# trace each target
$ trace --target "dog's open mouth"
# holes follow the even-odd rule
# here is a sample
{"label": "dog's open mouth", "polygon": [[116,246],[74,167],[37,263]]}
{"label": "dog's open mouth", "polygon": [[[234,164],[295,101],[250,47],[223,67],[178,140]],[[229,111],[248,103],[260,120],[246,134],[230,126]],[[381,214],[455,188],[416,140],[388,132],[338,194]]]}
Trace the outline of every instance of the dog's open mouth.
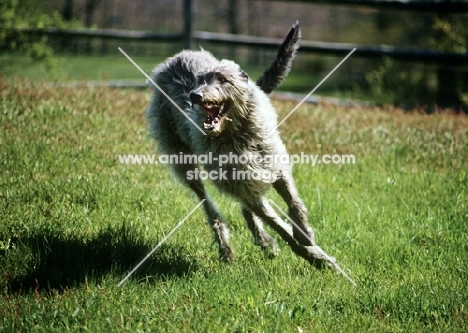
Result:
{"label": "dog's open mouth", "polygon": [[208,130],[212,130],[216,128],[219,124],[221,120],[225,115],[229,108],[228,102],[223,103],[219,104],[208,101],[203,102],[199,102],[199,106],[208,113],[207,114],[204,124],[204,129]]}

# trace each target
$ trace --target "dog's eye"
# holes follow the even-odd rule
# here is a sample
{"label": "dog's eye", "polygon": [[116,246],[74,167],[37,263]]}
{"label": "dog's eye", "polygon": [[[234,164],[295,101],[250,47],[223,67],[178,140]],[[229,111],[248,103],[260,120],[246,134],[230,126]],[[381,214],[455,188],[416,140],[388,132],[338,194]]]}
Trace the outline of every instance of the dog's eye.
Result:
{"label": "dog's eye", "polygon": [[219,75],[218,80],[221,84],[228,83],[228,81],[225,77],[221,76],[220,77]]}

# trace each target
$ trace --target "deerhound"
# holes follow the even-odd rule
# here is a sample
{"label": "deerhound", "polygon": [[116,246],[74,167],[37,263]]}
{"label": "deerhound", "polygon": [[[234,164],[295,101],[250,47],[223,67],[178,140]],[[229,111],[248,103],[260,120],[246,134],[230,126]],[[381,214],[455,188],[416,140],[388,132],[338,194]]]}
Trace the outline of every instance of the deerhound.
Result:
{"label": "deerhound", "polygon": [[[226,223],[215,205],[206,193],[199,170],[215,174],[219,171],[218,177],[212,180],[219,189],[240,201],[243,215],[257,245],[275,255],[278,250],[276,242],[263,228],[262,220],[280,235],[295,252],[316,267],[335,266],[335,259],[329,256],[316,244],[313,231],[308,222],[306,207],[300,198],[292,177],[291,165],[281,159],[268,157],[288,156],[277,129],[277,114],[267,95],[282,83],[289,72],[298,47],[300,32],[297,21],[281,45],[276,59],[256,82],[251,81],[246,73],[233,61],[216,59],[210,52],[185,50],[168,59],[153,71],[151,77],[160,89],[154,89],[154,95],[146,114],[150,124],[150,133],[158,142],[159,154],[185,156],[211,156],[208,160],[204,159],[203,168],[199,169],[199,162],[191,158],[189,163],[174,162],[170,165],[176,176],[196,194],[200,200],[204,199],[204,209],[218,245],[220,260],[231,261],[234,257],[228,241],[229,233]],[[264,195],[272,185],[288,206],[288,213],[292,226],[281,220]],[[245,175],[251,173],[258,177],[236,177],[239,171]],[[219,161],[228,155],[230,159],[221,166]],[[260,158],[240,159],[241,156],[255,156]]]}

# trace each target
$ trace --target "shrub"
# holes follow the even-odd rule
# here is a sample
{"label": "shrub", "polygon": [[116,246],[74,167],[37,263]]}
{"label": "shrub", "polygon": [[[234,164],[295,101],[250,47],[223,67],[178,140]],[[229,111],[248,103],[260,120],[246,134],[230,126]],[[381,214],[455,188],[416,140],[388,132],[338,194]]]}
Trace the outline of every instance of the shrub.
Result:
{"label": "shrub", "polygon": [[40,34],[33,34],[23,29],[27,28],[40,28],[53,27],[64,28],[76,26],[76,22],[67,22],[56,12],[49,14],[45,13],[33,3],[24,2],[19,0],[4,0],[0,2],[0,51],[17,51],[25,53],[35,59],[39,60],[47,58],[53,54],[53,50],[47,43],[47,37]]}

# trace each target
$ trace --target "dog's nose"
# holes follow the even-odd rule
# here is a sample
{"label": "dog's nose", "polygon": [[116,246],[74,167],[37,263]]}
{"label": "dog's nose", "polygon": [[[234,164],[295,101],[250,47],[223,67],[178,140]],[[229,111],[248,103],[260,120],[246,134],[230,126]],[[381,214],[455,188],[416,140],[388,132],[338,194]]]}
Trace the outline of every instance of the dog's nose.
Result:
{"label": "dog's nose", "polygon": [[197,104],[201,102],[203,98],[203,94],[200,92],[191,92],[190,95],[190,99],[192,103],[193,104]]}

